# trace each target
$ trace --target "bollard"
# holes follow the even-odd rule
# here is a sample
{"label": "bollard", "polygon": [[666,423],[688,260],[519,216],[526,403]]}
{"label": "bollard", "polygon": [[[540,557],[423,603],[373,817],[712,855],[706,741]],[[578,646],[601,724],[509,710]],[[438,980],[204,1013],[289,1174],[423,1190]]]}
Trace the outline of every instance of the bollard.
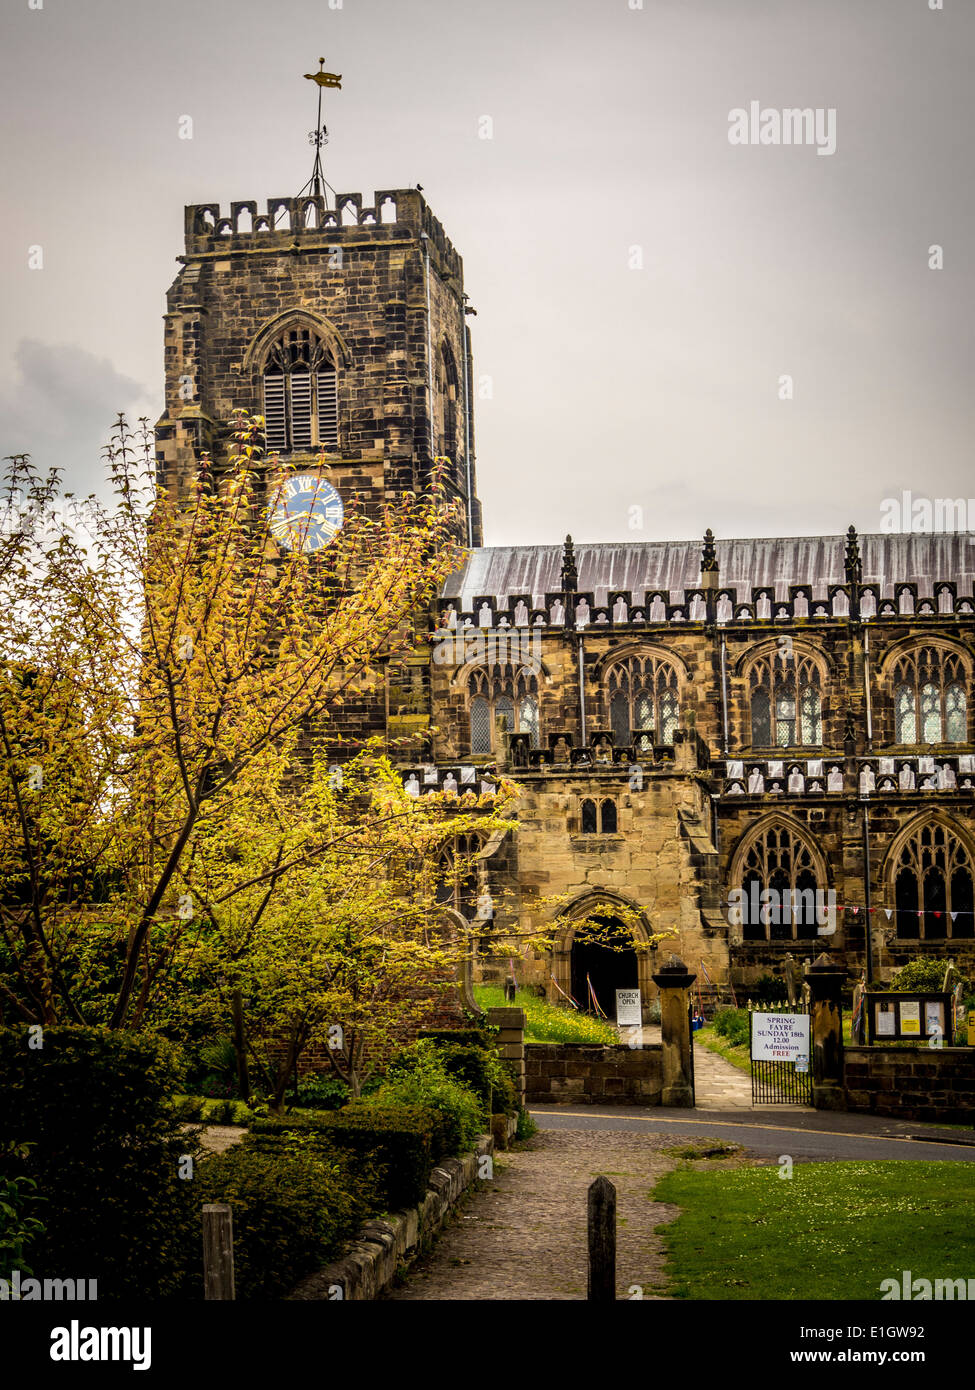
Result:
{"label": "bollard", "polygon": [[587,1207],[588,1225],[588,1280],[587,1301],[616,1302],[616,1188],[605,1176],[600,1176],[589,1186]]}
{"label": "bollard", "polygon": [[206,1300],[235,1300],[235,1291],[232,1216],[231,1206],[224,1204],[203,1204],[204,1296]]}

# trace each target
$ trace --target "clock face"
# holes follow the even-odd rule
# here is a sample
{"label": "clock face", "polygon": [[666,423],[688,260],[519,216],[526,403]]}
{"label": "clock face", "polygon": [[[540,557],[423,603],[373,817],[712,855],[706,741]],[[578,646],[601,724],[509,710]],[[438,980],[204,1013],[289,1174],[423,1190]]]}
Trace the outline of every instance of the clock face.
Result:
{"label": "clock face", "polygon": [[289,549],[300,547],[304,552],[316,551],[332,541],[343,524],[344,508],[339,494],[331,484],[314,474],[307,473],[294,475],[282,487],[277,504],[270,519],[270,528],[280,545]]}

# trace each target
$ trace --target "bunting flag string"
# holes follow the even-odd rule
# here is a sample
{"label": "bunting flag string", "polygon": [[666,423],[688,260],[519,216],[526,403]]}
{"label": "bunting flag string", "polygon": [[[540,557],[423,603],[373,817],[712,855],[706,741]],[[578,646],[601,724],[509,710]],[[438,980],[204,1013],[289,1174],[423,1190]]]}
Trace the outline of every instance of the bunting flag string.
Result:
{"label": "bunting flag string", "polygon": [[[936,918],[947,916],[954,922],[959,916],[971,917],[975,915],[975,910],[969,909],[899,909],[906,915],[915,915],[919,917],[930,915]],[[882,911],[890,921],[896,909],[871,906],[868,910],[863,904],[837,903],[829,911],[842,912],[847,911],[855,915],[867,910],[871,915]],[[741,914],[742,903],[727,901],[723,905]],[[774,904],[760,904],[762,912],[776,910]],[[785,901],[782,906],[788,907],[789,903]]]}

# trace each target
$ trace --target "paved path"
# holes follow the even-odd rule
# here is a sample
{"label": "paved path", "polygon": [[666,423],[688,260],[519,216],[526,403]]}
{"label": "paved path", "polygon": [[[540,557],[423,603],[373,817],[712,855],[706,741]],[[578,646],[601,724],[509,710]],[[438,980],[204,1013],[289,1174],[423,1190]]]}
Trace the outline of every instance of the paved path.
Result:
{"label": "paved path", "polygon": [[751,1075],[701,1044],[696,1043],[694,1049],[694,1073],[696,1105],[698,1109],[752,1109]]}
{"label": "paved path", "polygon": [[649,1200],[656,1179],[675,1164],[677,1158],[664,1152],[675,1140],[642,1132],[610,1132],[581,1127],[577,1120],[572,1131],[545,1129],[520,1149],[496,1156],[494,1178],[468,1197],[431,1252],[414,1266],[405,1285],[388,1296],[391,1301],[585,1300],[587,1279],[586,1207],[588,1186],[599,1173],[608,1176],[617,1188],[618,1246],[618,1297],[653,1297],[662,1279],[663,1251],[654,1227],[677,1217],[677,1208]]}

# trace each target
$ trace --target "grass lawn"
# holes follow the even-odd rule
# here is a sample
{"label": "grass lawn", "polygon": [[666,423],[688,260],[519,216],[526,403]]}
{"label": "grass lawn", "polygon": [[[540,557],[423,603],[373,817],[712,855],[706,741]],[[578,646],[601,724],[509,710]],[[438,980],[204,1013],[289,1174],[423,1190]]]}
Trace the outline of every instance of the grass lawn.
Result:
{"label": "grass lawn", "polygon": [[675,1297],[703,1300],[879,1299],[881,1281],[910,1270],[915,1279],[975,1278],[975,1243],[971,1220],[975,1207],[975,1166],[960,1162],[875,1161],[795,1164],[792,1179],[780,1179],[778,1165],[708,1171],[684,1165],[664,1176],[653,1191],[653,1199],[676,1204],[683,1210],[677,1221],[660,1229],[668,1252],[669,1292]]}
{"label": "grass lawn", "polygon": [[[529,992],[518,990],[513,1006],[523,1008],[526,1016],[525,1042],[537,1042],[619,1043],[620,1037],[615,1026],[595,1017],[575,1011],[567,1006],[554,1005]],[[499,986],[475,985],[474,990],[475,999],[482,1009],[507,1006],[503,988]]]}

